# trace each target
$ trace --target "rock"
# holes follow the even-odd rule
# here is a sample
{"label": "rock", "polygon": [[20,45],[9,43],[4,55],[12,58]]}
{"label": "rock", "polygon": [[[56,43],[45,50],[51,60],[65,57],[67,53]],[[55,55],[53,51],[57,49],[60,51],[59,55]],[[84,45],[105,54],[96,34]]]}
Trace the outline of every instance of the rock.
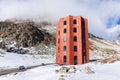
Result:
{"label": "rock", "polygon": [[94,70],[93,72],[90,67],[86,67],[81,71],[87,74],[94,74]]}
{"label": "rock", "polygon": [[[19,45],[23,47],[29,47],[39,45],[41,43],[45,43],[43,44],[48,45],[50,44],[55,45],[55,35],[49,33],[45,31],[44,31],[41,29],[39,28],[38,30],[38,25],[36,25],[36,24],[32,22],[33,23],[29,22],[23,22],[19,23],[9,22],[0,22],[0,36],[3,38],[10,38],[14,39],[17,43]],[[1,38],[0,40],[1,42]]]}
{"label": "rock", "polygon": [[74,67],[70,67],[68,71],[68,73],[75,73],[76,72],[76,68]]}
{"label": "rock", "polygon": [[40,31],[37,27],[36,28],[34,24],[30,24],[29,22],[18,23],[8,22],[0,22],[0,35],[2,38],[6,38],[11,37],[12,39],[16,39],[14,40],[19,44],[24,47],[33,46],[37,44],[38,43],[39,43],[44,40],[44,35],[41,30]]}
{"label": "rock", "polygon": [[77,71],[75,67],[61,67],[60,69],[55,71],[56,72],[58,72],[62,74],[67,73],[75,73]]}
{"label": "rock", "polygon": [[64,74],[62,73],[67,73],[69,69],[66,67],[61,67],[59,71],[59,73]]}
{"label": "rock", "polygon": [[6,47],[4,43],[2,42],[0,42],[0,48],[5,49]]}
{"label": "rock", "polygon": [[7,52],[12,52],[20,54],[24,54],[28,52],[30,50],[25,50],[21,48],[10,47],[8,50],[7,48]]}

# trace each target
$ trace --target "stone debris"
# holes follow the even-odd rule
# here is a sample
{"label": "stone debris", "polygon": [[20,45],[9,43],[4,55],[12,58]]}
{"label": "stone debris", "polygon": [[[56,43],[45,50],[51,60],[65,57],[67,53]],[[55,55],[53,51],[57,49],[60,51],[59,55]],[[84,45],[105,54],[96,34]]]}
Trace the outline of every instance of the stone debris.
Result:
{"label": "stone debris", "polygon": [[70,68],[65,67],[61,67],[59,71],[59,73],[64,74],[62,73],[67,73],[69,69]]}
{"label": "stone debris", "polygon": [[91,68],[87,66],[88,67],[86,67],[81,71],[87,74],[94,74],[95,72],[91,70]]}
{"label": "stone debris", "polygon": [[55,70],[56,73],[64,74],[65,73],[74,73],[78,70],[73,66],[74,67],[63,67],[65,66],[61,67],[59,70]]}
{"label": "stone debris", "polygon": [[68,73],[75,73],[77,71],[75,67],[70,67],[68,71]]}

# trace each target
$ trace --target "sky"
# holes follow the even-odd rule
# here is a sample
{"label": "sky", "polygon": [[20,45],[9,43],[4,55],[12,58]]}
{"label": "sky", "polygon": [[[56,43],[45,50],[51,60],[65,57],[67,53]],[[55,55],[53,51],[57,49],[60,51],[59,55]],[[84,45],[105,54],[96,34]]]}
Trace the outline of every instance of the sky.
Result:
{"label": "sky", "polygon": [[120,0],[0,0],[0,20],[2,21],[8,19],[33,19],[43,21],[57,22],[60,19],[58,18],[69,16],[67,15],[79,16],[83,16],[83,17],[88,19],[89,34],[90,33],[91,33],[97,36],[101,37],[105,39],[110,39],[112,40],[117,39],[120,34]]}

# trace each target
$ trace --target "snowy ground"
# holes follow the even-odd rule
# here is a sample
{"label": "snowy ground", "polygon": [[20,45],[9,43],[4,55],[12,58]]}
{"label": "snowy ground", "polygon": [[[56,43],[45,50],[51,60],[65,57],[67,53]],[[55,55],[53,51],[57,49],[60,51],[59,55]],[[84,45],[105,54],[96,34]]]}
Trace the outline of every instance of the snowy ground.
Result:
{"label": "snowy ground", "polygon": [[[47,66],[45,66],[33,69],[23,72],[17,73],[16,75],[14,74],[5,75],[0,77],[0,80],[60,80],[58,79],[62,76],[60,75],[64,75],[64,77],[62,77],[66,80],[82,80],[80,79],[85,80],[119,80],[120,72],[120,62],[115,62],[117,63],[109,64],[96,64],[98,65],[91,63],[88,64],[75,66],[77,69],[76,73],[72,73],[66,74],[55,73],[55,70],[60,68],[60,66],[51,65]],[[87,74],[80,71],[85,67],[88,66],[96,73],[94,74]]]}
{"label": "snowy ground", "polygon": [[53,63],[54,62],[54,58],[51,56],[47,56],[43,55],[43,56],[36,55],[32,55],[24,54],[24,55],[13,53],[7,53],[1,50],[0,51],[0,52],[4,54],[0,54],[0,69],[7,68],[12,68],[20,66],[27,66],[40,65],[42,63]]}
{"label": "snowy ground", "polygon": [[[13,73],[1,76],[0,75],[0,80],[59,80],[59,78],[61,78],[61,75],[64,75],[64,77],[62,76],[65,80],[119,80],[120,72],[120,63],[118,60],[117,62],[109,64],[94,64],[94,62],[82,65],[77,65],[75,66],[77,70],[76,73],[70,73],[64,74],[56,73],[55,70],[59,70],[61,67],[62,66],[52,65],[44,66],[28,70],[24,72]],[[6,53],[4,51],[0,50],[1,53],[5,53],[3,54],[0,54],[0,69],[6,68],[10,68],[17,67],[22,65],[27,66],[38,65],[42,63],[50,63],[54,62],[54,58],[49,56],[50,57],[42,56],[36,56],[24,54],[26,55],[24,55],[12,53]],[[95,74],[87,74],[82,72],[82,70],[87,66],[89,66],[92,70],[93,72],[94,70]]]}

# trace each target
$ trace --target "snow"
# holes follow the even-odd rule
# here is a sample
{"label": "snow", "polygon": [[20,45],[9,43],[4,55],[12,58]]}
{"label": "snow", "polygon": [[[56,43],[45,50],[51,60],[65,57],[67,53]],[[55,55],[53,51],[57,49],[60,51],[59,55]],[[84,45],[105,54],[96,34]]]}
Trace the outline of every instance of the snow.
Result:
{"label": "snow", "polygon": [[[62,77],[66,80],[81,80],[79,79],[86,80],[119,80],[120,72],[120,63],[118,60],[118,62],[106,64],[96,64],[93,62],[81,65],[75,65],[75,66],[77,70],[75,73],[66,73],[64,74],[56,73],[55,70],[59,70],[62,66],[55,65],[51,65],[43,66],[31,69],[23,72],[13,73],[1,76],[0,75],[0,80],[60,80],[58,79]],[[1,54],[0,59],[0,69],[7,68],[11,68],[21,66],[21,65],[28,66],[38,65],[42,63],[50,63],[54,62],[53,57],[47,56],[49,55],[45,56],[31,55],[26,54],[24,55],[12,53],[8,53],[1,50],[0,49]],[[82,71],[86,66],[87,68],[87,66],[91,68],[95,73],[96,74],[87,74],[82,72]],[[69,67],[70,67],[70,66],[66,66]],[[65,76],[60,76],[63,75]],[[74,65],[70,65],[72,66]]]}
{"label": "snow", "polygon": [[48,57],[45,55],[42,56],[38,55],[31,55],[27,54],[21,55],[23,54],[9,53],[5,52],[1,50],[0,51],[2,54],[0,54],[0,68],[12,68],[17,67],[22,65],[26,66],[39,65],[42,63],[52,63],[53,61],[53,59],[48,60],[50,59],[48,58],[54,58],[52,56],[48,56]]}
{"label": "snow", "polygon": [[[44,66],[36,68],[23,72],[21,72],[15,75],[16,74],[11,74],[5,75],[0,77],[0,80],[57,80],[62,76],[60,75],[64,75],[63,79],[64,78],[66,80],[81,80],[79,79],[86,80],[119,80],[120,72],[120,62],[114,62],[116,63],[106,64],[98,64],[90,63],[82,65],[77,65],[75,66],[77,69],[76,73],[71,73],[65,74],[55,73],[55,70],[59,69],[61,66],[50,65],[48,66]],[[80,71],[85,67],[88,66],[96,73],[94,74],[87,74]]]}
{"label": "snow", "polygon": [[[120,72],[120,61],[118,61],[114,63],[100,64],[95,64],[94,62],[86,63],[88,64],[79,65],[75,65],[75,66],[77,70],[75,73],[68,73],[64,74],[56,73],[55,70],[59,70],[62,66],[52,65],[43,66],[27,70],[27,71],[14,73],[9,74],[1,76],[0,75],[0,80],[60,80],[58,79],[62,77],[66,80],[119,80]],[[17,67],[22,65],[27,66],[29,66],[38,65],[42,63],[54,63],[55,58],[51,55],[41,55],[43,56],[37,55],[31,55],[27,54],[21,55],[23,54],[8,53],[1,50],[0,51],[0,69],[8,68],[12,68]],[[101,48],[104,48],[113,49],[119,52],[120,50],[119,45],[115,45],[111,42],[110,41],[98,40],[94,40],[90,39],[90,41],[94,43],[94,45],[96,45]],[[87,66],[91,68],[91,70],[95,72],[94,74],[87,74],[81,71]],[[100,52],[99,55],[95,55],[95,54],[90,57],[92,59],[99,59],[100,57]],[[97,49],[96,51],[90,51],[90,53],[94,53],[94,52],[98,53]],[[34,52],[36,50],[30,49]],[[71,67],[70,66],[66,66],[69,67]],[[74,65],[70,65],[72,66]]]}

